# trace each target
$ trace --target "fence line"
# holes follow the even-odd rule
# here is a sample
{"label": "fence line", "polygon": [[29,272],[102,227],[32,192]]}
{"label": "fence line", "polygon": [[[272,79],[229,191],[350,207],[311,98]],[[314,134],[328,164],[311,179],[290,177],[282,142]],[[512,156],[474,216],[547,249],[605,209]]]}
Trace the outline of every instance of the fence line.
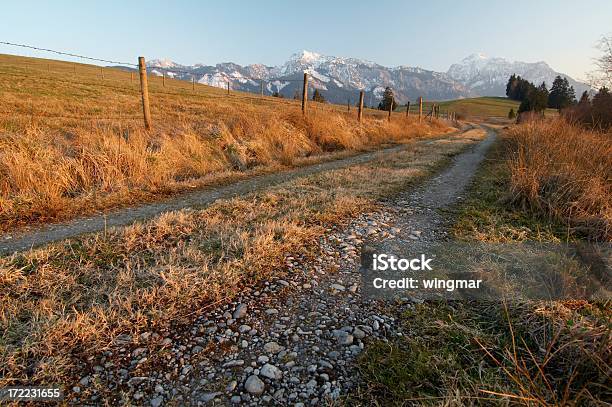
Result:
{"label": "fence line", "polygon": [[[166,76],[175,81],[180,81],[184,83],[184,87],[172,87],[186,91],[190,87],[192,92],[168,92],[157,88],[152,90],[155,95],[186,96],[197,95],[196,84],[203,85],[196,80],[197,72],[157,66],[147,66],[143,57],[139,57],[137,64],[91,57],[78,54],[22,44],[0,41],[1,44],[19,47],[92,61],[114,64],[117,67],[103,67],[87,66],[99,70],[102,81],[82,82],[56,78],[52,79],[41,77],[36,78],[44,82],[65,83],[73,85],[102,87],[122,91],[139,91],[141,97],[144,125],[147,130],[152,129],[152,120],[150,107],[149,88],[151,84],[158,85],[157,78],[161,79],[161,88],[166,89]],[[318,90],[317,82],[323,82],[305,71],[303,79],[263,78],[246,77],[234,78],[222,74],[219,82],[226,81],[227,96],[213,95],[206,95],[207,98],[224,98],[231,97],[231,83],[238,82],[242,85],[246,81],[260,84],[260,96],[256,98],[251,96],[257,93],[247,91],[243,91],[245,99],[269,102],[273,100],[264,94],[264,82],[270,85],[278,82],[282,84],[295,83],[302,83],[302,91],[300,95],[302,112],[305,115],[309,109],[308,94],[308,88]],[[135,72],[139,72],[140,84],[139,88],[131,87],[113,86],[107,82],[118,80],[112,74],[124,73],[129,76],[129,82],[133,85]],[[360,93],[356,118],[360,123],[363,118],[365,92],[361,89]],[[424,117],[431,119],[441,117],[439,105],[432,103],[430,112]],[[423,118],[423,97],[418,97],[418,107],[419,123]],[[282,101],[291,105],[295,100],[279,96],[273,103],[278,103]],[[387,120],[391,121],[394,103],[393,99],[387,109]],[[37,116],[62,118],[79,119],[75,116],[49,116],[37,111]],[[454,112],[447,111],[441,115],[450,120],[456,120]],[[26,78],[30,75],[7,72],[2,75]],[[406,117],[409,117],[411,105],[409,101],[406,107]],[[192,79],[177,78],[178,74],[188,75]],[[351,99],[349,98],[346,111],[350,114]],[[78,72],[76,63],[71,70],[74,75]],[[51,64],[47,63],[47,72],[51,73]],[[279,93],[282,88],[277,85],[277,90],[272,96]],[[39,64],[33,63],[40,70],[45,71]],[[120,119],[134,120],[127,117],[116,117]],[[111,120],[115,118],[99,118],[103,120]],[[330,103],[328,106],[343,106]],[[336,113],[341,110],[332,108]],[[87,121],[91,117],[83,116]],[[30,115],[33,113],[25,113],[22,115]],[[150,79],[148,74],[154,74]],[[68,61],[56,61],[68,63]],[[105,73],[109,73],[108,78]],[[25,65],[30,63],[26,61]]]}
{"label": "fence line", "polygon": [[[61,119],[80,120],[142,120],[142,116],[113,116],[109,117],[91,116],[86,115],[76,116],[59,115],[49,114],[45,112],[37,111],[34,112],[35,116],[47,118]],[[5,116],[32,116],[33,112],[8,112],[0,111],[0,115]]]}
{"label": "fence line", "polygon": [[136,64],[102,59],[92,57],[84,56],[72,53],[60,51],[38,47],[22,44],[0,41],[0,44],[18,47],[30,49],[47,52],[54,53],[60,55],[69,56],[78,58],[86,60],[90,60],[100,62],[109,63],[117,65],[136,66]]}

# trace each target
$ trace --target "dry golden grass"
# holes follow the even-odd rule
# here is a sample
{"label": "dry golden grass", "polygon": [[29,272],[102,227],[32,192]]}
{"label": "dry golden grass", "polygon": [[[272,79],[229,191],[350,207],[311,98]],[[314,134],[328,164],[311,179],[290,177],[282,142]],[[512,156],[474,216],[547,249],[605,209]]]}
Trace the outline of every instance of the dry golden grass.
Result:
{"label": "dry golden grass", "polygon": [[513,145],[513,154],[508,160],[511,173],[511,188],[512,200],[524,209],[541,212],[562,221],[579,233],[595,240],[610,241],[612,237],[612,135],[588,131],[559,119],[556,120],[536,121],[513,127],[507,133]]}
{"label": "dry golden grass", "polygon": [[446,125],[439,121],[418,123],[398,112],[389,124],[384,113],[367,110],[363,124],[357,123],[354,111],[348,115],[344,107],[310,102],[307,116],[302,115],[297,101],[233,92],[228,97],[223,90],[201,85],[192,90],[189,82],[167,79],[163,88],[159,78],[151,77],[150,90],[154,128],[150,133],[143,130],[138,82],[130,82],[130,72],[106,68],[102,80],[99,67],[54,61],[0,55],[0,171],[0,232],[20,225],[68,218],[75,215],[138,201],[159,199],[161,195],[277,168],[311,162],[335,152],[368,149],[384,144],[401,142],[417,137],[449,130]]}
{"label": "dry golden grass", "polygon": [[135,337],[144,330],[158,332],[194,319],[198,313],[206,313],[207,306],[231,298],[261,280],[285,274],[285,256],[298,254],[313,255],[313,243],[332,224],[340,224],[361,211],[375,207],[377,197],[388,196],[425,176],[459,150],[473,143],[475,135],[453,137],[454,142],[434,142],[430,145],[414,145],[404,152],[385,155],[375,162],[309,176],[247,196],[218,202],[205,210],[169,213],[149,222],[110,231],[0,259],[0,384],[46,382],[71,384],[78,376],[83,362],[102,349],[111,348],[116,335],[128,333]]}

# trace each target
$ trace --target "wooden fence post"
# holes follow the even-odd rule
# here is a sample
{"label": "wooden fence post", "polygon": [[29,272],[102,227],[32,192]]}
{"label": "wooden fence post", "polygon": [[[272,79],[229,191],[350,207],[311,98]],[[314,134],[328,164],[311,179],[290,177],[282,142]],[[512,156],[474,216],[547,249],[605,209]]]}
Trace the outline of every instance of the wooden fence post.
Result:
{"label": "wooden fence post", "polygon": [[350,112],[350,99],[347,99],[347,112],[351,113]]}
{"label": "wooden fence post", "polygon": [[364,91],[362,90],[361,89],[359,97],[358,114],[358,122],[360,122],[361,124],[362,119],[363,109],[364,95]]}
{"label": "wooden fence post", "polygon": [[102,66],[100,69],[101,79],[104,80],[104,72]]}
{"label": "wooden fence post", "polygon": [[195,76],[192,76],[192,90],[195,91]]}
{"label": "wooden fence post", "polygon": [[303,84],[302,103],[302,110],[303,114],[305,114],[308,94],[308,75],[305,71],[304,75]]}
{"label": "wooden fence post", "polygon": [[263,98],[264,95],[264,81],[262,80],[260,84],[260,93]]}
{"label": "wooden fence post", "polygon": [[419,123],[422,122],[423,104],[423,98],[421,97],[420,96],[418,100],[419,104]]}
{"label": "wooden fence post", "polygon": [[143,112],[146,131],[151,129],[151,118],[149,102],[148,87],[146,66],[144,57],[139,57],[138,60],[140,81],[141,85],[141,92],[143,108]]}
{"label": "wooden fence post", "polygon": [[227,95],[230,95],[230,82],[228,79],[227,84]]}
{"label": "wooden fence post", "polygon": [[164,71],[162,74],[162,86],[165,87],[165,83],[166,75]]}
{"label": "wooden fence post", "polygon": [[406,117],[410,116],[409,115],[410,105],[410,101],[408,101],[406,107]]}
{"label": "wooden fence post", "polygon": [[391,100],[391,102],[389,106],[388,115],[388,120],[390,123],[391,119],[392,112],[393,110],[394,98],[392,95]]}

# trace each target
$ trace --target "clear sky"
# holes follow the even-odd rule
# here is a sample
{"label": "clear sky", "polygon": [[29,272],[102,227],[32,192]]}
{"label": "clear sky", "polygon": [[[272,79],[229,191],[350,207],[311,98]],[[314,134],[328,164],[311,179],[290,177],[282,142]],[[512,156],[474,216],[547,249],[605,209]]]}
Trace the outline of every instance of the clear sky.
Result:
{"label": "clear sky", "polygon": [[[598,54],[594,47],[599,37],[612,31],[612,0],[452,1],[401,1],[381,0],[370,2],[341,0],[313,1],[207,1],[169,0],[41,1],[3,1],[1,10],[0,41],[16,42],[79,53],[100,58],[135,62],[138,55],[154,58],[168,58],[183,64],[214,64],[221,62],[280,64],[292,53],[305,49],[329,55],[363,58],[388,66],[408,65],[444,71],[453,63],[475,52],[529,62],[544,60],[557,70],[579,79],[592,69],[592,58]],[[47,56],[7,46],[0,45],[0,53]]]}

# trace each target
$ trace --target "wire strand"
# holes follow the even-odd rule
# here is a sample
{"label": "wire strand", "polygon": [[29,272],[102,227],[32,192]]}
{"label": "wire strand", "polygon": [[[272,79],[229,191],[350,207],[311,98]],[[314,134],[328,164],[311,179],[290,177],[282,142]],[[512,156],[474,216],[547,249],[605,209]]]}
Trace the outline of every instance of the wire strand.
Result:
{"label": "wire strand", "polygon": [[54,53],[60,55],[69,56],[83,59],[88,60],[102,62],[119,65],[135,66],[135,67],[139,66],[137,64],[122,62],[118,61],[108,60],[91,57],[76,54],[72,53],[43,48],[22,44],[0,41],[0,44],[30,49],[41,51]]}
{"label": "wire strand", "polygon": [[[150,65],[146,69],[153,74],[158,76],[166,76],[167,73],[188,75],[194,80],[199,75],[203,75],[197,85],[206,85],[220,88],[219,84],[215,85],[200,82],[204,76],[216,75],[220,82],[227,82],[227,86],[236,82],[243,84],[248,81],[262,84],[262,97],[264,92],[263,83],[267,84],[265,90],[267,94],[273,91],[268,87],[276,82],[282,83],[282,87],[277,86],[278,91],[288,83],[303,83],[303,79],[292,79],[279,77],[266,79],[243,76],[238,78],[229,76],[223,72],[218,72],[214,74],[194,72],[198,67],[191,71]],[[0,41],[0,44],[24,48],[93,61],[117,65],[117,68],[123,67],[138,67],[138,64],[91,57],[63,51],[4,41]],[[99,82],[92,83],[64,80],[57,78],[45,78],[39,77],[38,80],[66,83],[73,85],[104,87],[122,91],[126,93],[137,92],[131,87],[116,86],[109,84],[103,84]],[[183,96],[191,97],[195,96],[202,97],[202,95],[193,94],[182,88],[175,88],[178,92],[170,92],[160,89],[158,83],[150,91],[156,95]],[[39,116],[72,119],[96,119],[95,117],[83,116],[59,116],[36,112]],[[252,92],[242,90],[247,94],[243,97],[248,100],[267,103],[273,101],[269,98],[263,99],[251,96],[260,92]],[[325,82],[310,74],[309,78],[308,89],[317,89],[316,82]],[[118,119],[137,120],[137,118],[117,116],[97,119],[108,120]],[[204,99],[211,99],[226,98],[227,96],[209,94]],[[6,72],[2,75],[22,77],[29,77],[23,74]],[[280,99],[273,102],[293,103],[288,99]],[[171,79],[186,81],[185,79],[171,77]],[[8,114],[5,112],[0,112],[4,116]],[[20,115],[28,115],[23,113],[16,113]],[[159,75],[159,71],[164,72]],[[320,106],[326,108],[329,106]]]}
{"label": "wire strand", "polygon": [[[0,41],[1,44],[18,47],[40,51],[53,53],[66,56],[74,57],[86,60],[101,62],[118,65],[122,65],[132,67],[138,67],[138,64],[104,59],[86,56],[73,53],[28,45],[15,43],[4,41]],[[257,82],[264,82],[270,84],[277,81],[282,82],[293,82],[291,83],[303,82],[303,79],[291,79],[279,77],[277,78],[269,78],[267,79],[242,76],[241,78],[232,78],[224,75],[223,80],[230,83],[239,82],[242,80],[249,80]],[[178,69],[161,67],[161,66],[150,66],[146,66],[148,70],[160,70],[167,73],[180,74],[184,74],[196,77],[198,74],[192,71],[187,71]],[[319,79],[313,77],[314,81]]]}

